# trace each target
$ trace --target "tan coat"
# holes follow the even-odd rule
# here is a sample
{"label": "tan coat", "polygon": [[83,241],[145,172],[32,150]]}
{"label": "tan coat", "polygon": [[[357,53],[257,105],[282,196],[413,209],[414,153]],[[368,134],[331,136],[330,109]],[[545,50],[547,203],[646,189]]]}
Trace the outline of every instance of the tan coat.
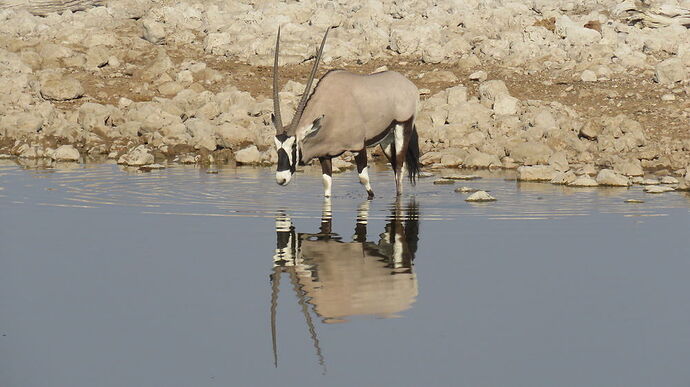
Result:
{"label": "tan coat", "polygon": [[315,135],[306,138],[300,145],[303,163],[317,157],[336,156],[346,151],[359,151],[365,148],[365,144],[383,134],[395,122],[403,122],[414,118],[419,100],[419,92],[416,86],[400,73],[389,71],[366,75],[339,70],[327,73],[318,83],[306,106],[294,133],[287,133],[290,135],[301,134],[318,118],[322,116],[321,128]]}

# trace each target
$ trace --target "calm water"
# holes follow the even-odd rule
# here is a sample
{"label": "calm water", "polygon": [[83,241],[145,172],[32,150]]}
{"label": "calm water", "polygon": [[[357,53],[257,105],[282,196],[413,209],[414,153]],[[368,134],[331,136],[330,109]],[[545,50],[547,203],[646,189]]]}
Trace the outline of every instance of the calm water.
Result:
{"label": "calm water", "polygon": [[[150,386],[353,386],[451,386],[686,386],[690,385],[690,196],[681,192],[650,196],[637,189],[575,189],[544,184],[519,184],[502,176],[487,174],[480,180],[442,187],[425,178],[399,201],[394,201],[391,172],[383,170],[371,174],[377,199],[367,202],[353,171],[334,177],[334,196],[329,202],[321,198],[320,172],[309,169],[287,188],[275,185],[271,169],[223,169],[212,175],[201,169],[178,167],[143,174],[111,165],[75,165],[45,170],[24,169],[7,162],[0,164],[0,387]],[[453,188],[462,185],[490,190],[497,203],[469,204]],[[624,199],[644,199],[642,204],[624,203]]]}

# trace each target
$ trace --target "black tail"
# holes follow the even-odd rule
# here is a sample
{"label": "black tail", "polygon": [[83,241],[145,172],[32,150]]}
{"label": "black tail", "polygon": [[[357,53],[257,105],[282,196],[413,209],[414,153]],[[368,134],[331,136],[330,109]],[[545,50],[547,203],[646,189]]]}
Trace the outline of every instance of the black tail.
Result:
{"label": "black tail", "polygon": [[419,156],[420,156],[418,137],[416,126],[413,126],[413,128],[406,155],[406,161],[408,172],[408,176],[411,184],[414,185],[416,184],[416,180],[419,174],[420,170]]}

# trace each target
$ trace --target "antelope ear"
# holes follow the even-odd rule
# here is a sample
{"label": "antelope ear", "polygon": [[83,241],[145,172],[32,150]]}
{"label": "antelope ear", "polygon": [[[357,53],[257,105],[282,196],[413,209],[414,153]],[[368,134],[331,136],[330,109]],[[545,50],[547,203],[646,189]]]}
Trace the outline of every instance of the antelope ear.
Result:
{"label": "antelope ear", "polygon": [[316,135],[321,128],[321,122],[324,117],[322,114],[322,116],[314,120],[312,124],[308,130],[304,133],[303,138],[304,139]]}

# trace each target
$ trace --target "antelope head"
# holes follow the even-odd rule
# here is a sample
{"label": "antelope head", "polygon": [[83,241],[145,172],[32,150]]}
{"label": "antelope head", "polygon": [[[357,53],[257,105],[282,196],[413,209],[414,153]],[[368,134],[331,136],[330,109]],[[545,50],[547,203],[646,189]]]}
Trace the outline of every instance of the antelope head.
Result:
{"label": "antelope head", "polygon": [[[306,84],[305,89],[291,122],[288,126],[283,126],[281,118],[279,96],[278,67],[280,32],[279,27],[277,36],[273,69],[273,95],[274,113],[271,117],[272,124],[276,130],[276,135],[274,139],[278,157],[276,176],[276,182],[280,185],[286,185],[290,182],[295,171],[301,155],[299,150],[301,137],[297,139],[296,130],[309,96],[311,88],[321,57],[329,29],[327,29],[317,53],[315,61]],[[320,119],[316,119],[310,126],[310,131],[313,132],[320,124]]]}

